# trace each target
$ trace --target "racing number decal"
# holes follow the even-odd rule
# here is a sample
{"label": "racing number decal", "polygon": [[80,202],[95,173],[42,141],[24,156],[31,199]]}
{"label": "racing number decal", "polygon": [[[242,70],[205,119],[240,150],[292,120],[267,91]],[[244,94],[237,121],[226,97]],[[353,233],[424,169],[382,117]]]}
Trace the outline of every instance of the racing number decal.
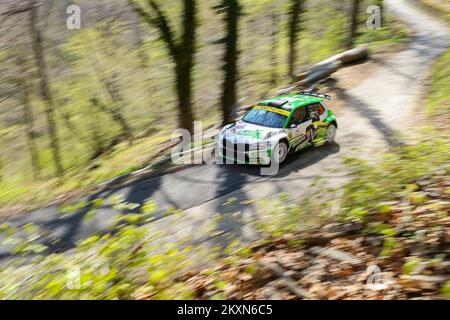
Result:
{"label": "racing number decal", "polygon": [[306,140],[311,144],[314,139],[316,135],[316,129],[313,123],[312,125],[308,126],[306,130],[305,136],[305,140]]}

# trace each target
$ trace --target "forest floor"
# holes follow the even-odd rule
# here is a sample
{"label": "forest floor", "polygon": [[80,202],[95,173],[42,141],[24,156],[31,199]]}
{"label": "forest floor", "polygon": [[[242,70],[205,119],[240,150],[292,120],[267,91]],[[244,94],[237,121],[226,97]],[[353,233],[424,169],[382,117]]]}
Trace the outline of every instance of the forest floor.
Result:
{"label": "forest floor", "polygon": [[[177,280],[188,284],[197,299],[334,299],[450,299],[450,263],[447,249],[450,243],[450,164],[431,172],[416,182],[416,194],[420,193],[424,198],[418,201],[414,193],[408,194],[401,198],[385,203],[386,209],[382,212],[372,212],[365,217],[365,222],[351,227],[344,223],[331,223],[305,233],[292,233],[266,240],[263,244],[255,244],[246,251],[238,251],[234,260],[229,258],[222,261],[214,266],[198,272],[187,272]],[[152,298],[152,295],[140,298]]]}

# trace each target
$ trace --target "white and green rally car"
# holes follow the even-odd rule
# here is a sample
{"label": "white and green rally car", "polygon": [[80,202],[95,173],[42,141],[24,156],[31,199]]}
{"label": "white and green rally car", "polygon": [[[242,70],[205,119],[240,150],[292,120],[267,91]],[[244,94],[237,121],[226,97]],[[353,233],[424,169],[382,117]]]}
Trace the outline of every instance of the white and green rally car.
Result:
{"label": "white and green rally car", "polygon": [[337,127],[337,123],[334,113],[329,109],[324,100],[331,100],[330,96],[321,93],[301,92],[299,94],[282,96],[260,102],[255,106],[240,120],[234,123],[227,125],[221,130],[218,147],[220,156],[228,163],[253,164],[268,164],[272,161],[282,163],[290,152],[296,152],[308,146],[334,142]]}

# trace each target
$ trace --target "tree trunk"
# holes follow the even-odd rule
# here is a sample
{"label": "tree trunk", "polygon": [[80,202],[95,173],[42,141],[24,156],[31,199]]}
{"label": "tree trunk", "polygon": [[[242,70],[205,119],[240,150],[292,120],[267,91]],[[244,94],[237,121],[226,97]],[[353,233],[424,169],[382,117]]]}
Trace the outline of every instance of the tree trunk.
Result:
{"label": "tree trunk", "polygon": [[57,176],[62,175],[63,169],[61,159],[59,142],[54,112],[54,101],[49,87],[49,83],[46,63],[45,60],[43,48],[43,42],[38,20],[38,6],[35,0],[31,1],[32,5],[30,12],[30,19],[32,38],[32,44],[38,73],[40,80],[39,87],[41,96],[45,103],[45,110],[47,121],[48,132],[50,140],[50,146],[52,150],[52,154]]}
{"label": "tree trunk", "polygon": [[189,67],[182,62],[178,62],[176,65],[176,75],[175,84],[178,103],[178,123],[179,127],[188,130],[189,132],[193,132],[193,119],[194,119],[192,111],[192,96],[191,77]]}
{"label": "tree trunk", "polygon": [[18,79],[18,83],[21,94],[22,103],[23,111],[23,115],[25,130],[26,142],[30,156],[31,164],[33,175],[34,180],[37,180],[39,178],[40,170],[38,148],[35,140],[34,123],[33,109],[31,103],[31,93],[29,83],[27,79],[30,77],[29,66],[28,68],[27,62],[23,55],[19,53],[17,56],[17,65],[21,73]]}
{"label": "tree trunk", "polygon": [[103,112],[108,114],[110,115],[112,120],[118,124],[121,129],[123,137],[128,140],[131,145],[132,142],[131,129],[127,121],[123,116],[121,112],[116,108],[109,108],[107,107],[97,99],[95,98],[91,98],[90,100],[93,106],[97,108]]}
{"label": "tree trunk", "polygon": [[122,114],[122,110],[124,106],[122,95],[114,83],[106,79],[102,79],[105,83],[106,88],[115,106],[115,107],[111,109],[111,113],[113,117],[113,120],[117,121],[122,129],[124,135],[128,141],[130,146],[133,144],[134,139],[131,127],[128,122]]}
{"label": "tree trunk", "polygon": [[236,86],[238,79],[238,59],[239,55],[238,44],[238,29],[239,17],[241,13],[241,8],[238,0],[224,0],[218,8],[227,11],[223,21],[226,23],[226,35],[224,39],[225,47],[223,71],[224,71],[224,77],[221,101],[223,120],[223,125],[230,123],[233,119],[233,109],[236,105],[237,97]]}
{"label": "tree trunk", "polygon": [[380,26],[383,26],[385,24],[384,19],[385,18],[384,13],[384,0],[376,0],[375,3],[375,5],[379,6],[380,10],[380,15],[381,13],[380,20]]}
{"label": "tree trunk", "polygon": [[0,183],[3,182],[4,176],[4,167],[3,163],[2,154],[0,154]]}
{"label": "tree trunk", "polygon": [[[94,47],[93,42],[88,35],[84,46],[93,53],[91,59],[93,69],[97,78],[110,98],[113,106],[109,108],[100,103],[94,98],[90,100],[104,112],[111,114],[113,121],[118,123],[122,130],[122,135],[127,139],[130,146],[133,144],[134,140],[133,132],[131,127],[123,114],[123,111],[125,107],[125,103],[121,93],[115,81],[116,74],[113,74],[112,79],[108,78],[105,73],[105,69],[102,65],[101,59],[97,58],[95,45]],[[108,32],[108,28],[102,31],[104,32]],[[93,102],[95,99],[96,103]]]}
{"label": "tree trunk", "polygon": [[134,46],[137,51],[137,54],[140,60],[141,64],[143,68],[147,68],[148,67],[149,57],[148,57],[144,47],[144,43],[140,22],[140,17],[134,12],[132,12],[133,17],[130,17],[131,23],[132,23],[134,40]]}
{"label": "tree trunk", "polygon": [[292,81],[296,81],[296,71],[297,53],[298,33],[300,30],[300,16],[302,11],[303,1],[305,0],[290,0],[290,5],[289,12],[290,16],[289,21],[289,62],[288,60],[289,68],[289,74]]}
{"label": "tree trunk", "polygon": [[272,8],[272,13],[270,14],[271,20],[271,47],[270,54],[271,76],[271,84],[273,85],[277,85],[278,75],[277,69],[278,65],[278,58],[277,54],[278,50],[278,16],[273,7]]}
{"label": "tree trunk", "polygon": [[347,48],[351,48],[353,46],[355,39],[357,31],[358,23],[358,17],[360,4],[360,0],[353,0],[351,11],[351,20],[349,33],[349,37],[347,41]]}
{"label": "tree trunk", "polygon": [[159,29],[161,38],[165,43],[170,55],[175,63],[174,74],[175,72],[175,88],[178,100],[178,118],[179,126],[193,133],[193,120],[194,118],[192,108],[192,72],[194,64],[197,22],[196,19],[196,0],[183,0],[183,14],[182,29],[184,31],[180,41],[175,40],[175,34],[172,30],[165,15],[156,1],[152,0],[147,0],[152,10],[152,15],[145,10],[134,0],[129,0],[135,11],[150,25]]}
{"label": "tree trunk", "polygon": [[93,112],[92,116],[89,121],[90,123],[90,133],[91,137],[90,141],[91,147],[93,152],[92,153],[91,159],[94,159],[100,156],[105,150],[105,145],[103,137],[102,139],[101,126],[99,120],[98,114],[97,112]]}
{"label": "tree trunk", "polygon": [[196,35],[196,29],[197,25],[196,20],[196,0],[184,0],[184,11],[183,22],[184,32],[181,45],[175,58],[176,66],[176,89],[178,98],[179,118],[179,126],[193,133],[193,124],[194,118],[192,108],[192,74],[194,62]]}
{"label": "tree trunk", "polygon": [[[32,108],[30,98],[30,92],[28,84],[25,77],[19,80],[22,97],[23,113],[25,129],[27,147],[30,154],[31,163],[32,167],[33,175],[34,179],[37,180],[39,176],[40,170],[38,150],[35,139],[34,126],[34,120]],[[23,60],[22,65],[23,67]],[[23,74],[26,75],[26,73]]]}

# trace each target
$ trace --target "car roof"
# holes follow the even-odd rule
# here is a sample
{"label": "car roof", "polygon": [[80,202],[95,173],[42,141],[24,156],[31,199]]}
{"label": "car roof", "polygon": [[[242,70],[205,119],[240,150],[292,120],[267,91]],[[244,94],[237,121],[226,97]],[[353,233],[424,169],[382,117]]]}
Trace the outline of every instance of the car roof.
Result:
{"label": "car roof", "polygon": [[280,96],[260,102],[258,105],[265,106],[269,106],[273,105],[281,108],[288,111],[293,111],[301,107],[315,103],[322,102],[323,100],[322,98],[310,96],[302,95],[284,95]]}

